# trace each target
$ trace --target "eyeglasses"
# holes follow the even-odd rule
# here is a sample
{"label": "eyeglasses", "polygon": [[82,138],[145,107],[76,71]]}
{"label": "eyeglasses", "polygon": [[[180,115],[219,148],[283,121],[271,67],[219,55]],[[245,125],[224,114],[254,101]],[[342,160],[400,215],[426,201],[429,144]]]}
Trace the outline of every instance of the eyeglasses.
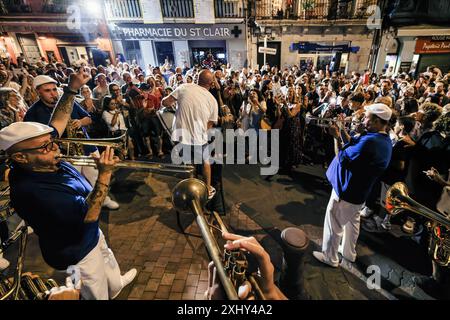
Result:
{"label": "eyeglasses", "polygon": [[39,147],[23,149],[16,151],[16,153],[19,152],[26,152],[38,150],[42,149],[44,151],[49,152],[53,150],[54,150],[54,146],[57,144],[52,140]]}

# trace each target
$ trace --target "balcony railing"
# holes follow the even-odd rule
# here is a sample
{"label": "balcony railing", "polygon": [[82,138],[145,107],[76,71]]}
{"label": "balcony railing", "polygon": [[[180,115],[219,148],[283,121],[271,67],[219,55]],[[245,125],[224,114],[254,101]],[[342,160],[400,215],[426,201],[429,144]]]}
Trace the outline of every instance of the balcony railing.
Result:
{"label": "balcony railing", "polygon": [[142,14],[140,5],[139,0],[105,0],[105,6],[106,18],[109,20],[129,20],[140,19],[142,18]]}
{"label": "balcony railing", "polygon": [[242,0],[214,0],[215,12],[215,17],[218,18],[242,18],[244,17],[244,13],[243,2]]}
{"label": "balcony railing", "polygon": [[163,14],[163,18],[194,18],[194,9],[193,0],[161,0],[161,7]]}
{"label": "balcony railing", "polygon": [[292,2],[280,0],[260,0],[256,2],[256,8],[257,18],[262,19],[283,19],[327,21],[332,20],[345,20],[364,19],[372,15],[366,11],[369,6],[377,4],[378,0],[292,0]]}
{"label": "balcony railing", "polygon": [[16,15],[25,15],[48,14],[66,14],[69,5],[73,4],[73,1],[67,0],[44,0],[38,1],[16,0],[0,0],[0,15],[7,15],[11,14]]}

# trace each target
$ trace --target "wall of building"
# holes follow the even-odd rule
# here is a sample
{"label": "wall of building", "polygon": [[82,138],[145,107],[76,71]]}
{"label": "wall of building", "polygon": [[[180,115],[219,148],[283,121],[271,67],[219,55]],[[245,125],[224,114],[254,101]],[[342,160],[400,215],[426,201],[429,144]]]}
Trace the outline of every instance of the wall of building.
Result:
{"label": "wall of building", "polygon": [[62,62],[62,58],[58,49],[57,44],[57,39],[56,39],[52,37],[48,37],[45,39],[39,39],[39,37],[38,36],[37,41],[37,42],[41,52],[41,55],[46,58],[47,58],[46,50],[47,51],[53,51],[58,62]]}
{"label": "wall of building", "polygon": [[154,56],[153,46],[153,42],[151,41],[140,41],[139,43],[143,61],[145,68],[149,65],[153,65],[152,66],[156,65],[156,60]]}
{"label": "wall of building", "polygon": [[400,66],[401,62],[411,62],[413,59],[416,43],[416,38],[414,37],[400,37],[399,39],[401,44],[400,51],[397,63],[397,69],[394,71],[397,72]]}
{"label": "wall of building", "polygon": [[191,60],[190,56],[189,49],[188,41],[184,40],[182,41],[173,41],[173,47],[174,53],[175,63],[177,67],[181,67],[184,65],[184,61],[188,62],[189,66],[191,66]]}
{"label": "wall of building", "polygon": [[238,39],[236,40],[228,40],[227,43],[227,47],[228,61],[234,69],[241,69],[244,65],[245,61],[247,57],[246,43],[245,40]]}

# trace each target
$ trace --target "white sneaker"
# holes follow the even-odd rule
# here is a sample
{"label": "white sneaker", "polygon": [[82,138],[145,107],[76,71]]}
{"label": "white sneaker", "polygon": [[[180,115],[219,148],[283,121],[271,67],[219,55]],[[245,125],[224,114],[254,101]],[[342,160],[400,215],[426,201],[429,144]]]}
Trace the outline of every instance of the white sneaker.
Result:
{"label": "white sneaker", "polygon": [[360,217],[363,218],[368,218],[373,214],[373,210],[369,209],[366,205],[360,212]]}
{"label": "white sneaker", "polygon": [[134,268],[132,269],[131,269],[123,275],[121,276],[121,280],[122,288],[110,299],[114,299],[118,297],[123,288],[129,284],[133,281],[137,274],[137,270]]}
{"label": "white sneaker", "polygon": [[323,252],[315,251],[313,251],[313,256],[318,260],[323,263],[328,265],[334,268],[337,268],[339,265],[339,263],[333,263],[325,256]]}
{"label": "white sneaker", "polygon": [[120,206],[117,202],[113,200],[108,196],[107,195],[104,201],[102,206],[105,207],[106,207],[111,210],[115,210],[119,208]]}
{"label": "white sneaker", "polygon": [[2,257],[0,257],[0,271],[7,269],[9,267],[10,263],[9,261]]}
{"label": "white sneaker", "polygon": [[131,283],[133,281],[137,274],[137,270],[134,268],[131,269],[123,275],[121,277],[122,287],[124,287]]}

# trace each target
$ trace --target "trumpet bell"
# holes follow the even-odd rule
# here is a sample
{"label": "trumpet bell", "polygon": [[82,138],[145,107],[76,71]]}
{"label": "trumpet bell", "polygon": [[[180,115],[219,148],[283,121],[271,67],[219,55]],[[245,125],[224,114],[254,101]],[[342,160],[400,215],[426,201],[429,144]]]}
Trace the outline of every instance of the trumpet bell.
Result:
{"label": "trumpet bell", "polygon": [[198,179],[193,178],[189,178],[181,181],[174,187],[172,194],[172,203],[176,209],[182,212],[190,212],[192,200],[193,201],[197,202],[202,209],[205,206],[208,200],[208,192],[206,184],[202,181]]}

